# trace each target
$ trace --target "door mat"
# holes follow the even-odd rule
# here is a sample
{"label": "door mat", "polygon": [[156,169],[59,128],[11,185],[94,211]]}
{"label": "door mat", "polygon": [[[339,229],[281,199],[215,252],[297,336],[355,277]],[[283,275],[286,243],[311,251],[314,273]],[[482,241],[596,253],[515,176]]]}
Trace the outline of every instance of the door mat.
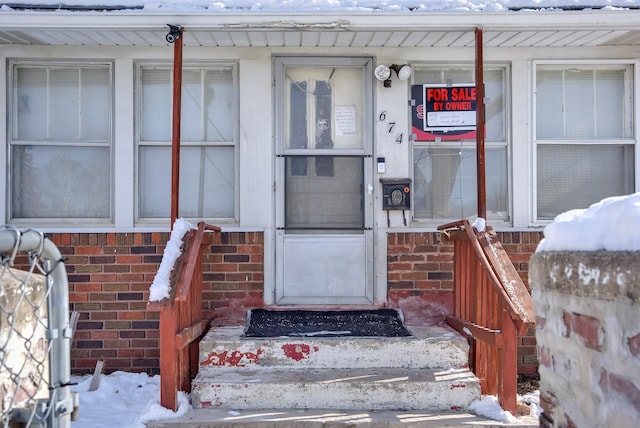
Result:
{"label": "door mat", "polygon": [[299,310],[275,310],[256,309],[249,311],[245,328],[244,337],[250,338],[255,337],[262,338],[285,337],[402,337],[412,336],[411,332],[404,326],[400,312],[393,309],[331,311]]}

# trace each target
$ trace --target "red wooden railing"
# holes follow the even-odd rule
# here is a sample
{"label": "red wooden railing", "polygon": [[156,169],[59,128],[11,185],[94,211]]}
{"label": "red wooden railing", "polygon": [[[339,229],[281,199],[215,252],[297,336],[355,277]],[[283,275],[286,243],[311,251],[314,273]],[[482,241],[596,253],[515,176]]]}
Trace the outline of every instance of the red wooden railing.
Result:
{"label": "red wooden railing", "polygon": [[479,232],[464,220],[437,227],[447,239],[454,242],[454,302],[453,315],[446,318],[447,323],[466,337],[471,338],[471,368],[480,380],[483,394],[496,395],[502,408],[515,414],[517,406],[517,336],[525,334],[528,328],[534,321],[533,303],[529,293],[493,230],[488,226],[485,231]]}
{"label": "red wooden railing", "polygon": [[189,231],[184,235],[182,253],[176,262],[171,279],[171,297],[158,301],[148,302],[147,310],[160,312],[159,328],[160,332],[160,395],[160,405],[176,412],[178,405],[177,391],[190,392],[192,378],[197,374],[198,364],[198,347],[199,339],[208,327],[210,320],[202,320],[202,250],[207,242],[204,238],[205,230],[219,233],[222,229],[200,222],[196,231]]}

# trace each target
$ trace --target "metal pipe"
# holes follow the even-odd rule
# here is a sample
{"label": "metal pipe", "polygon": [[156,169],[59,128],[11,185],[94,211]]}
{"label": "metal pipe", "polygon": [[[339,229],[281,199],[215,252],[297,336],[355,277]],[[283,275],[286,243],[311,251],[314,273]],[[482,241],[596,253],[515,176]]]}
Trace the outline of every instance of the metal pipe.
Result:
{"label": "metal pipe", "polygon": [[180,137],[181,115],[181,100],[182,78],[182,59],[183,43],[182,39],[183,31],[181,27],[177,27],[171,26],[172,31],[177,30],[179,34],[174,40],[173,89],[172,133],[172,148],[171,189],[171,223],[170,227],[172,228],[178,216],[179,208],[179,186],[180,164]]}
{"label": "metal pipe", "polygon": [[486,182],[485,159],[485,119],[483,61],[483,32],[482,27],[477,27],[475,31],[475,73],[476,95],[476,137],[477,171],[477,195],[478,217],[482,218],[486,220]]}

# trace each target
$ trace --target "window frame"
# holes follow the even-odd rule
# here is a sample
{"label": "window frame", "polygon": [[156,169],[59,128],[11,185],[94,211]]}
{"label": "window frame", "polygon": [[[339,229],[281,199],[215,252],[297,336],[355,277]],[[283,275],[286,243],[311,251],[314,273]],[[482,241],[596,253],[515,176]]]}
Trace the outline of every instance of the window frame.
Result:
{"label": "window frame", "polygon": [[[501,61],[485,63],[484,70],[499,70],[503,72],[504,78],[503,85],[504,141],[491,141],[485,138],[485,149],[494,148],[506,148],[506,162],[505,169],[507,173],[506,182],[507,199],[506,204],[506,212],[504,218],[493,217],[486,219],[496,227],[510,227],[513,222],[513,206],[512,153],[513,149],[512,132],[512,122],[511,107],[512,89],[511,66],[510,62]],[[412,137],[409,164],[411,178],[415,179],[415,164],[414,153],[416,148],[449,148],[476,149],[476,141],[464,141],[460,140],[444,141],[418,141]],[[413,71],[410,85],[426,83],[415,81],[415,76],[421,70],[438,70],[442,71],[455,70],[468,70],[474,73],[476,65],[472,62],[411,62]],[[415,188],[412,194],[412,207],[411,211],[412,223],[418,226],[436,226],[450,221],[459,220],[459,218],[451,218],[435,219],[416,217],[414,200],[416,193]],[[411,116],[408,123],[411,130]],[[475,74],[472,82],[465,83],[475,83]]]}
{"label": "window frame", "polygon": [[[115,208],[116,204],[114,176],[115,172],[115,134],[114,130],[115,112],[115,64],[113,60],[79,59],[42,59],[10,58],[7,62],[7,140],[6,199],[6,221],[17,226],[25,225],[43,228],[73,227],[90,228],[103,227],[110,228],[115,226]],[[17,115],[16,110],[19,104],[17,100],[17,74],[16,69],[21,67],[26,68],[57,69],[63,68],[80,69],[107,69],[109,77],[108,88],[108,109],[109,115],[107,127],[108,135],[105,142],[100,142],[90,138],[73,140],[62,147],[107,147],[109,151],[109,196],[109,211],[107,217],[84,218],[80,217],[58,218],[54,217],[44,218],[35,218],[13,217],[13,188],[14,176],[13,151],[16,146],[34,145],[44,147],[54,147],[60,143],[61,139],[37,140],[21,140],[14,137],[16,128]]]}
{"label": "window frame", "polygon": [[[639,178],[640,153],[638,153],[638,130],[640,118],[640,101],[638,95],[639,91],[640,61],[636,60],[615,59],[609,60],[541,60],[531,60],[531,121],[530,132],[532,144],[530,145],[531,173],[531,226],[542,226],[551,223],[554,219],[538,218],[538,147],[543,145],[556,146],[570,145],[601,146],[605,145],[618,146],[627,146],[634,151],[632,156],[633,160],[634,188],[638,189]],[[580,139],[576,138],[554,139],[537,139],[537,79],[539,67],[543,68],[546,66],[557,67],[558,70],[579,69],[589,70],[612,67],[629,68],[630,72],[625,81],[625,87],[629,85],[628,94],[628,114],[630,122],[631,136],[627,138],[600,138]]]}
{"label": "window frame", "polygon": [[[234,168],[233,179],[234,183],[233,208],[233,215],[229,217],[210,217],[186,218],[193,221],[205,221],[220,224],[239,224],[239,153],[240,149],[239,122],[240,107],[239,86],[239,61],[220,60],[222,61],[183,61],[183,70],[198,70],[226,68],[230,69],[233,87],[233,136],[232,141],[180,141],[181,147],[229,147],[234,149]],[[153,227],[164,225],[170,220],[169,216],[162,218],[141,217],[140,195],[140,147],[167,147],[171,149],[172,144],[171,140],[165,141],[141,141],[142,127],[142,69],[147,68],[155,68],[166,69],[170,73],[174,65],[169,61],[165,60],[142,60],[134,62],[134,138],[133,142],[134,148],[134,214],[134,227]],[[172,93],[173,80],[170,80],[170,89]]]}

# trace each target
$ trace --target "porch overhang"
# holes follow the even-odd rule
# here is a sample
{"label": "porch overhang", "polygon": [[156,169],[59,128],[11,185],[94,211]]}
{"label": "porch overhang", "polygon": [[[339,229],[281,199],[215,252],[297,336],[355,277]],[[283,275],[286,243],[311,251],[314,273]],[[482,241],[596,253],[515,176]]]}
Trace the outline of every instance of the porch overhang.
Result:
{"label": "porch overhang", "polygon": [[634,48],[640,47],[640,10],[561,11],[557,12],[526,11],[495,13],[477,12],[465,13],[389,12],[349,13],[274,13],[230,12],[166,13],[132,10],[100,12],[96,11],[20,11],[1,9],[0,14],[0,45],[139,46],[166,46],[167,24],[179,25],[185,28],[184,46],[189,47],[195,46],[214,47],[283,47],[367,48],[474,47],[474,30],[481,26],[484,31],[484,43],[486,47],[539,47],[620,46]]}

